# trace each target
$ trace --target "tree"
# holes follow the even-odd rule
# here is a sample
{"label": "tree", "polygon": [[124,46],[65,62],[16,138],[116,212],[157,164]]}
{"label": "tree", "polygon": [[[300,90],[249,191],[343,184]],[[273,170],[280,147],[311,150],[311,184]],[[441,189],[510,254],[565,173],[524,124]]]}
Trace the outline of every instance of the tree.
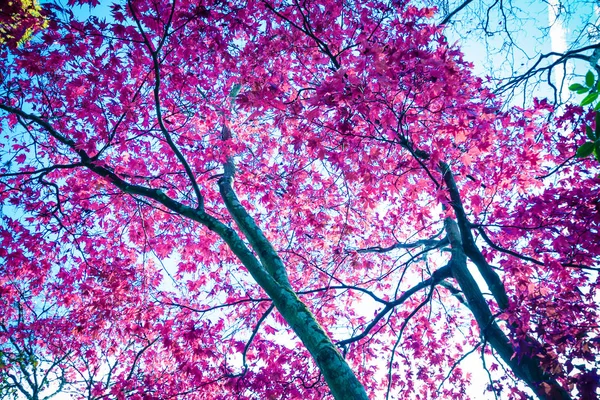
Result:
{"label": "tree", "polygon": [[0,103],[3,136],[0,190],[4,213],[1,229],[0,334],[4,393],[15,391],[35,400],[59,389],[87,398],[309,398],[364,399],[384,396],[466,398],[470,375],[459,366],[469,354],[478,352],[490,378],[489,392],[522,399],[524,389],[543,399],[594,398],[598,395],[598,239],[600,183],[595,162],[588,158],[558,169],[583,140],[582,124],[592,124],[591,116],[575,106],[553,121],[549,103],[538,100],[532,109],[512,108],[502,111],[500,102],[432,21],[434,10],[396,1],[344,2],[151,2],[135,1],[110,6],[110,17],[92,16],[81,21],[72,9],[47,4],[48,27],[23,48],[2,48]]}

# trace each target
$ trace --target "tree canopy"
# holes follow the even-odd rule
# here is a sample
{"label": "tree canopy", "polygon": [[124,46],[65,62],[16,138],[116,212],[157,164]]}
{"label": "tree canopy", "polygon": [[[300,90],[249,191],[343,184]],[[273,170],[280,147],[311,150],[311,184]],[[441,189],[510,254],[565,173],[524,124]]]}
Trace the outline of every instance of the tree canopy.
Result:
{"label": "tree canopy", "polygon": [[[535,99],[530,108],[505,105],[489,83],[475,75],[458,47],[448,42],[433,9],[403,1],[249,0],[245,1],[135,0],[100,6],[98,1],[69,0],[69,5],[43,4],[44,27],[24,44],[0,47],[0,200],[0,395],[42,399],[61,392],[88,399],[253,399],[482,398],[469,390],[474,379],[487,378],[486,396],[520,399],[532,394],[541,399],[597,399],[599,390],[598,272],[600,257],[600,170],[595,159],[575,157],[591,129],[599,137],[592,108],[573,104],[557,114],[553,102]],[[478,378],[464,366],[466,358],[480,360]]]}

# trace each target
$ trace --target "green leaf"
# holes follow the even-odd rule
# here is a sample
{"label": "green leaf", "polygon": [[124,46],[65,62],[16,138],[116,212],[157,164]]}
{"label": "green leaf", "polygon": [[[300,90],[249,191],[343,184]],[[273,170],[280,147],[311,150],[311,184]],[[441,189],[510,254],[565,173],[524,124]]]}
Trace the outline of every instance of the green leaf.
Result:
{"label": "green leaf", "polygon": [[238,83],[237,83],[235,84],[234,84],[229,94],[230,99],[231,98],[235,98],[238,94],[242,86]]}
{"label": "green leaf", "polygon": [[592,71],[590,71],[592,70],[588,71],[585,78],[586,84],[590,88],[594,86],[595,81],[595,77]]}
{"label": "green leaf", "polygon": [[587,92],[587,90],[584,86],[578,83],[577,83],[569,86],[569,90],[573,91],[577,91],[582,89],[586,89]]}
{"label": "green leaf", "polygon": [[598,102],[594,108],[594,111],[599,111],[600,109],[600,102],[599,103]]}
{"label": "green leaf", "polygon": [[595,144],[591,142],[587,142],[585,143],[576,150],[576,156],[580,158],[584,158],[588,156],[594,152],[595,146]]}
{"label": "green leaf", "polygon": [[589,90],[588,88],[582,87],[582,89],[579,89],[575,92],[578,94],[583,94],[588,92]]}
{"label": "green leaf", "polygon": [[600,162],[600,143],[596,143],[593,152],[595,157],[598,162]]}
{"label": "green leaf", "polygon": [[581,106],[585,106],[590,104],[595,101],[598,97],[598,92],[592,92],[583,99],[580,104]]}
{"label": "green leaf", "polygon": [[595,134],[591,127],[588,125],[586,125],[585,128],[586,134],[591,141],[595,141],[596,139]]}

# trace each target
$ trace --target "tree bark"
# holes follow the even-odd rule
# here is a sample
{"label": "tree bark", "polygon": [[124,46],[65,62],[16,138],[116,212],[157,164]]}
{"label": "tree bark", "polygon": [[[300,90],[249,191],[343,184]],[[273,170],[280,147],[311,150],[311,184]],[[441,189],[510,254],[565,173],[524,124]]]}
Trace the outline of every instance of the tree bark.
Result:
{"label": "tree bark", "polygon": [[[233,177],[226,174],[219,181],[220,192],[228,210],[258,256],[262,265],[263,276],[256,276],[255,278],[273,301],[277,309],[298,336],[310,353],[321,371],[335,399],[340,400],[368,400],[365,389],[352,370],[318,322],[315,317],[295,293],[289,282],[283,261],[261,230],[239,201],[232,187]],[[257,268],[250,268],[244,263],[253,276]],[[266,281],[262,285],[261,280]]]}
{"label": "tree bark", "polygon": [[446,218],[445,226],[452,250],[451,268],[453,275],[464,294],[470,309],[471,309],[480,329],[481,334],[502,359],[511,369],[515,375],[526,383],[541,400],[571,400],[570,395],[554,378],[545,372],[534,355],[516,353],[509,339],[496,322],[480,289],[467,267],[467,256],[464,250],[460,232],[457,224],[452,218]]}

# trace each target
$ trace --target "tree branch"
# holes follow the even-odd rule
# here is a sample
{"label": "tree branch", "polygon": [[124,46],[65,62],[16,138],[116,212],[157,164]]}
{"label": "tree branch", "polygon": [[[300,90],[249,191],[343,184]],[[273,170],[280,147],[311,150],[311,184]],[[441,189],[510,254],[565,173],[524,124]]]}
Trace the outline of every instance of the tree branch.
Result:
{"label": "tree branch", "polygon": [[130,380],[133,374],[138,360],[145,351],[158,341],[159,337],[158,335],[154,340],[151,341],[145,346],[137,352],[131,366],[129,373],[126,380]]}
{"label": "tree branch", "polygon": [[441,27],[441,25],[445,25],[458,13],[469,4],[474,0],[465,0],[464,2],[446,16],[439,24]]}
{"label": "tree branch", "polygon": [[[543,262],[528,256],[523,255],[509,249],[504,248],[494,243],[489,237],[486,233],[482,226],[478,226],[477,229],[481,236],[488,245],[492,248],[498,251],[511,255],[515,257],[532,263],[541,266],[546,265]],[[581,264],[565,263],[559,263],[565,267],[577,268],[581,269],[586,270],[598,271],[600,269]]]}
{"label": "tree branch", "polygon": [[244,367],[242,372],[238,374],[230,374],[226,376],[230,377],[237,377],[242,376],[246,373],[248,368],[246,362],[247,353],[251,344],[259,329],[261,325],[266,319],[274,309],[274,304],[271,304],[267,310],[263,314],[258,321],[254,328],[250,337],[246,343],[242,354],[243,366]]}
{"label": "tree branch", "polygon": [[446,163],[440,162],[440,168],[451,198],[451,205],[456,215],[465,254],[474,262],[493,295],[500,309],[504,310],[509,307],[509,302],[507,294],[501,279],[488,263],[476,244],[471,231],[471,225],[467,218],[457,186],[450,168]]}
{"label": "tree branch", "polygon": [[271,298],[259,298],[255,299],[251,298],[245,298],[247,299],[242,299],[228,303],[221,304],[216,306],[200,309],[182,304],[177,303],[173,302],[159,302],[162,304],[169,306],[177,307],[189,310],[194,312],[203,314],[212,311],[222,308],[229,307],[240,304],[251,302],[256,302],[271,301]]}
{"label": "tree branch", "polygon": [[385,253],[397,249],[410,249],[418,247],[425,246],[429,250],[437,249],[446,245],[449,243],[447,237],[440,240],[428,239],[419,240],[415,242],[409,243],[397,243],[393,245],[386,247],[375,246],[356,250],[357,253]]}
{"label": "tree branch", "polygon": [[189,179],[198,202],[197,209],[203,212],[204,208],[204,201],[199,188],[198,184],[189,164],[173,140],[169,132],[164,124],[161,107],[160,94],[161,79],[160,78],[160,64],[158,58],[158,54],[164,45],[172,19],[175,8],[175,3],[174,1],[168,22],[165,27],[165,32],[156,50],[153,49],[151,44],[141,25],[141,21],[136,16],[131,1],[128,1],[130,11],[139,30],[144,38],[144,41],[150,53],[153,62],[154,78],[154,86],[153,91],[156,115],[160,129],[167,143],[183,167]]}
{"label": "tree branch", "polygon": [[389,400],[389,398],[392,382],[392,370],[394,357],[396,349],[400,342],[405,328],[412,317],[424,306],[430,301],[434,290],[431,290],[424,301],[419,304],[404,320],[402,325],[397,339],[393,347],[388,368],[388,375],[387,373],[388,382],[386,394],[386,400]]}
{"label": "tree branch", "polygon": [[462,355],[459,359],[455,361],[444,378],[440,383],[437,388],[436,393],[440,394],[439,393],[444,383],[447,381],[451,374],[454,369],[467,357],[476,351],[482,344],[482,342],[480,342],[469,351]]}
{"label": "tree branch", "polygon": [[[578,53],[581,53],[590,50],[600,49],[600,44],[595,44],[582,47],[582,48],[571,50],[564,53],[552,52],[541,54],[540,55],[535,63],[525,72],[509,79],[503,84],[498,87],[497,92],[502,93],[516,87],[530,78],[547,70],[549,71],[558,65],[564,63],[570,59],[579,59],[585,61],[589,61],[590,57]],[[543,67],[539,65],[545,60],[552,57],[557,57],[556,60]],[[596,65],[594,67],[600,74],[600,67]]]}
{"label": "tree branch", "polygon": [[367,336],[370,332],[377,324],[381,319],[397,306],[402,304],[411,297],[411,296],[419,291],[428,287],[433,287],[445,279],[451,277],[451,270],[449,265],[447,265],[435,271],[430,278],[419,283],[403,293],[398,299],[388,302],[385,306],[375,317],[363,331],[363,332],[358,335],[352,337],[338,342],[336,344],[341,347],[360,340]]}

